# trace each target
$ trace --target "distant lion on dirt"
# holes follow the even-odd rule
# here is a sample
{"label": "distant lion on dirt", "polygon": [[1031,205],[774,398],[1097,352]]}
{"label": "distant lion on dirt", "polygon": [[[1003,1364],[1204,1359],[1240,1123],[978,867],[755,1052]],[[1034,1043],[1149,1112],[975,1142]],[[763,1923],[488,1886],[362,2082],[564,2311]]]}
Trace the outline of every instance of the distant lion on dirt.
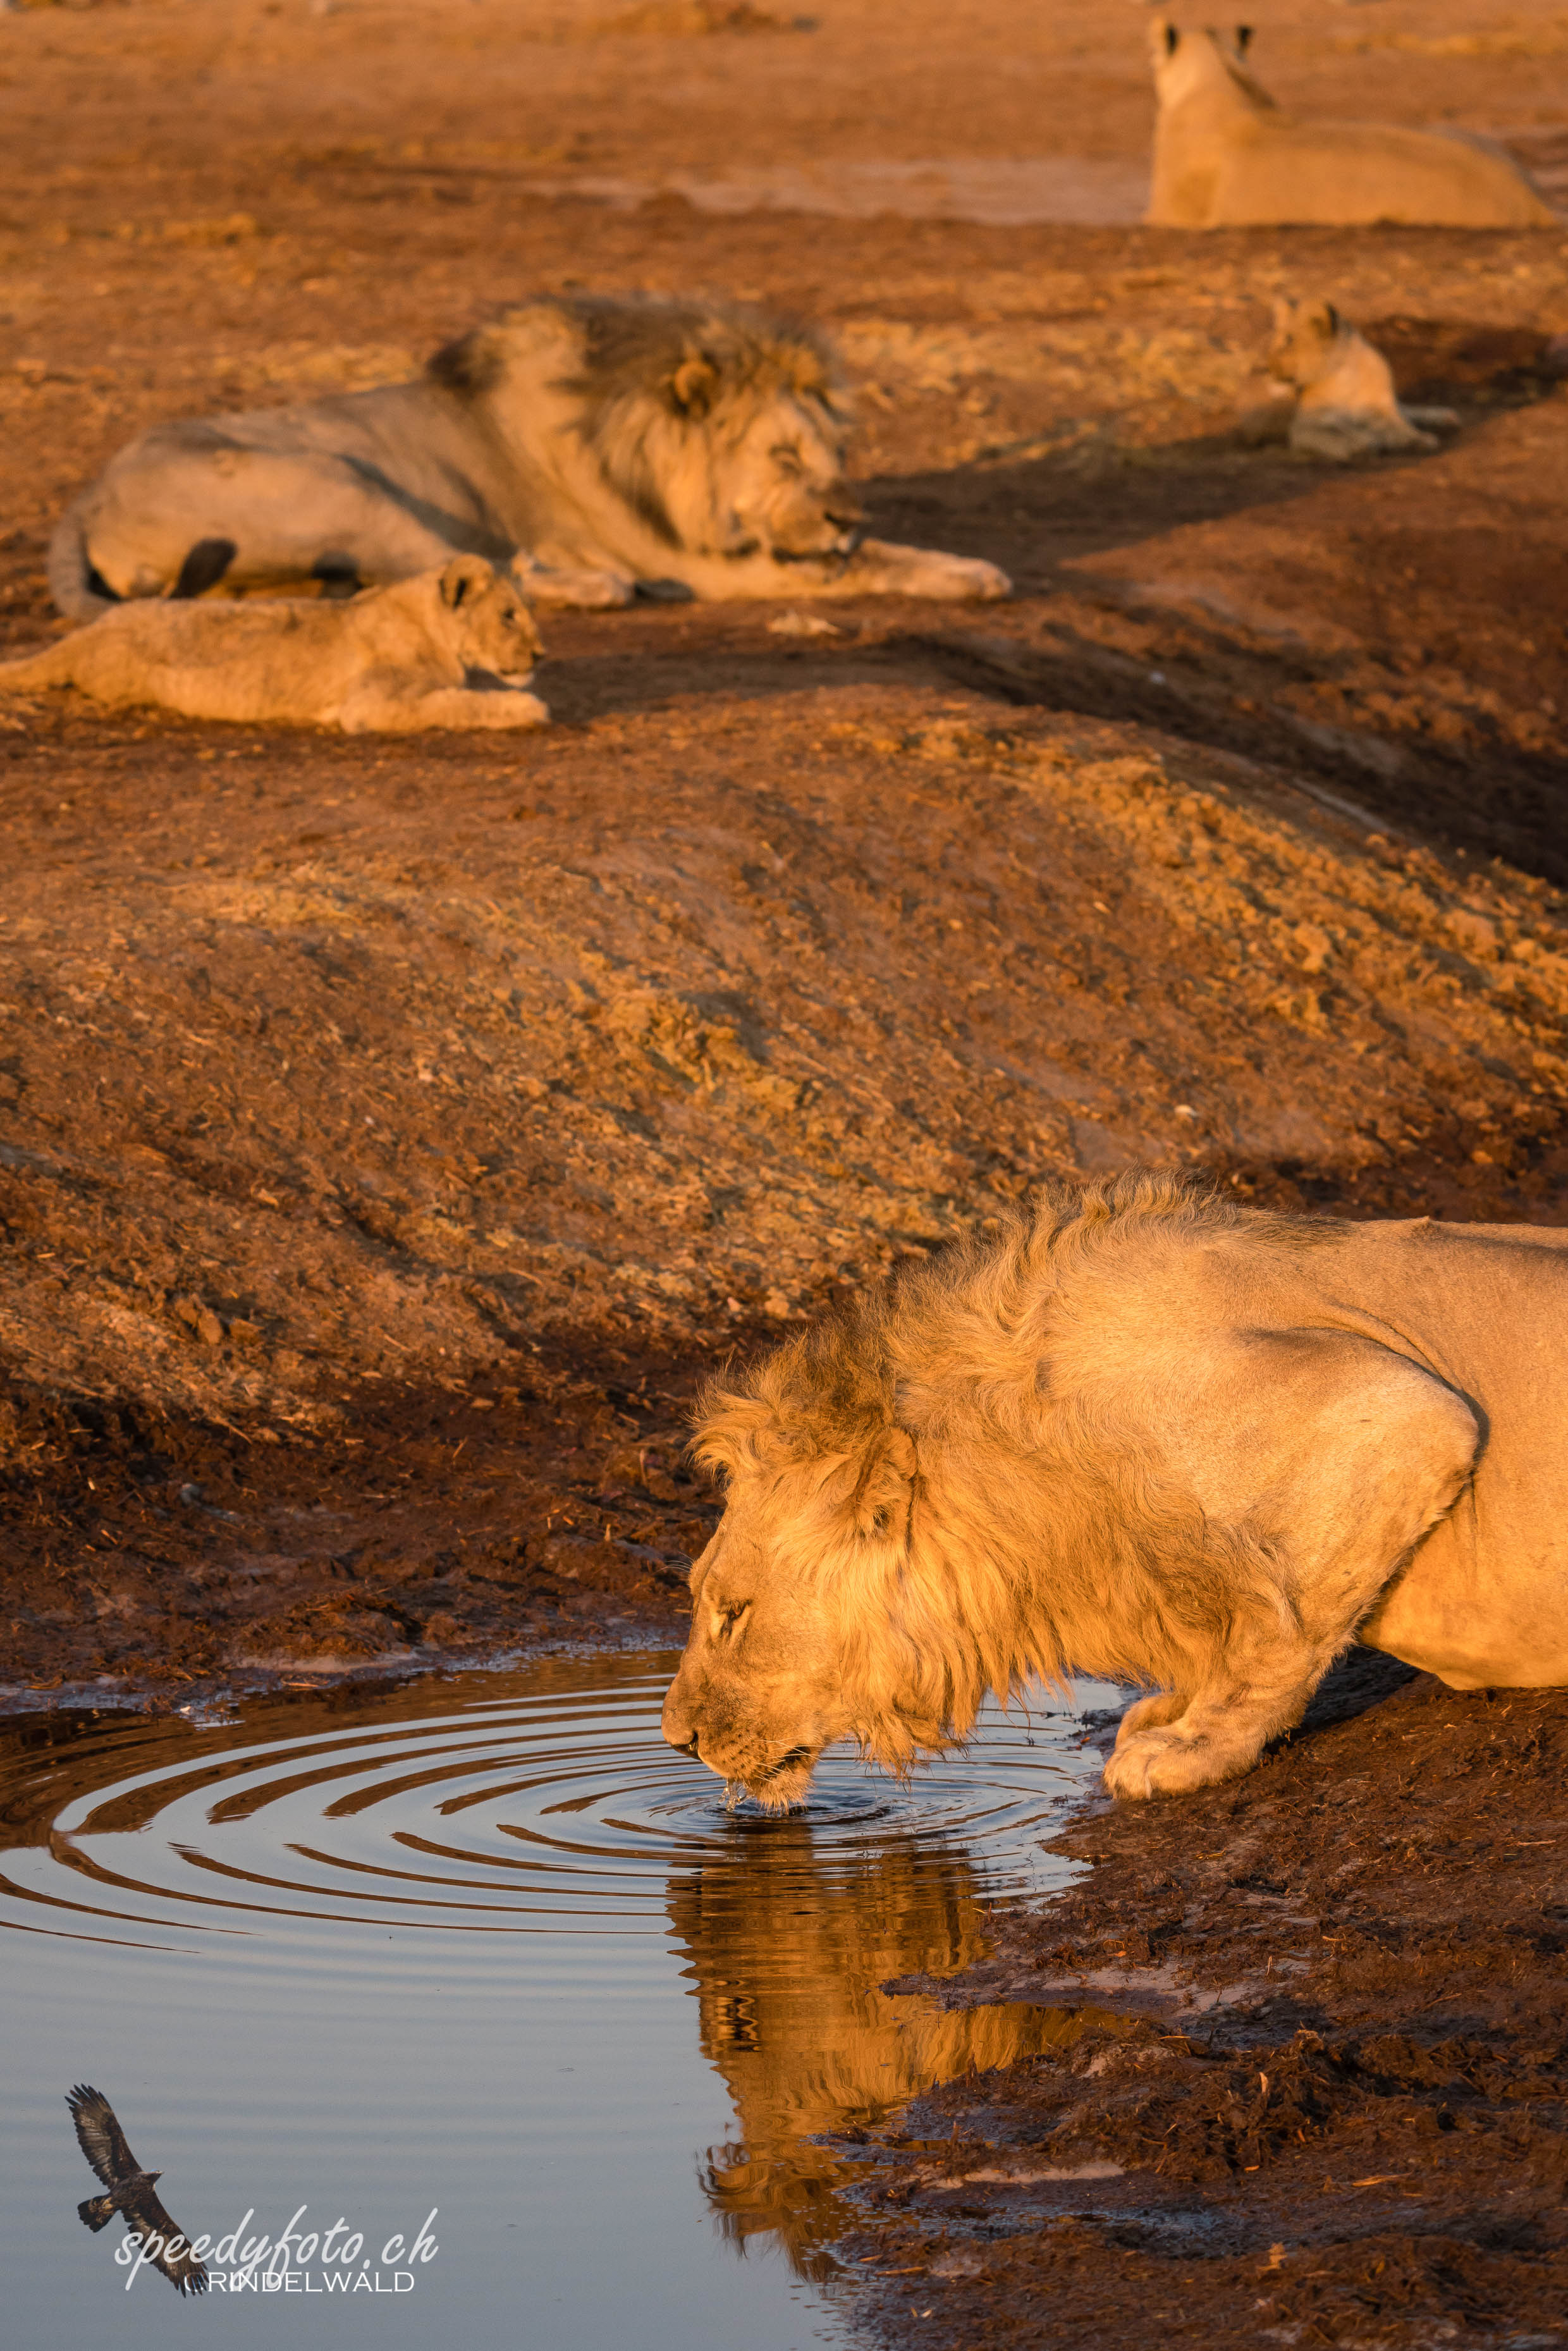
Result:
{"label": "distant lion on dirt", "polygon": [[1406,407],[1396,397],[1392,371],[1385,358],[1329,302],[1312,304],[1282,297],[1274,305],[1274,335],[1269,355],[1270,372],[1300,394],[1287,433],[1290,446],[1296,454],[1343,463],[1359,455],[1435,450],[1439,444],[1435,434],[1458,427],[1458,414],[1447,408]]}
{"label": "distant lion on dirt", "polygon": [[68,684],[108,705],[152,705],[197,718],[336,726],[349,732],[528,728],[549,721],[548,706],[526,688],[540,648],[537,628],[514,582],[480,558],[464,555],[434,571],[342,601],[261,599],[247,602],[141,601],[112,608],[89,626],[34,655],[0,664],[0,695]]}
{"label": "distant lion on dirt", "polygon": [[1512,227],[1563,225],[1521,165],[1498,144],[1470,134],[1353,122],[1304,122],[1280,109],[1246,68],[1250,28],[1239,26],[1233,45],[1213,30],[1186,35],[1163,16],[1154,19],[1150,37],[1158,105],[1148,224],[1204,228],[1290,224],[1350,225],[1382,221],[1465,227]]}
{"label": "distant lion on dirt", "polygon": [[156,426],[124,449],[64,517],[51,544],[48,579],[60,610],[84,620],[118,600],[396,581],[465,550],[517,566],[537,604],[626,602],[638,586],[710,600],[902,595],[974,600],[1008,594],[1007,577],[986,561],[856,538],[860,509],[843,477],[846,401],[828,349],[814,333],[732,308],[685,302],[581,298],[530,301],[439,350],[418,380],[305,404]]}
{"label": "distant lion on dirt", "polygon": [[911,1268],[767,1356],[738,1388],[708,1396],[696,1448],[728,1487],[724,1519],[692,1572],[693,1630],[664,1708],[664,1736],[772,1809],[802,1800],[820,1750],[846,1736],[891,1770],[964,1738],[983,1698],[1079,1670],[1157,1688],[1126,1713],[1104,1778],[1123,1796],[1191,1790],[1248,1771],[1270,1738],[1297,1722],[1328,1665],[1357,1637],[1463,1687],[1568,1683],[1568,1230],[1316,1220],[1248,1210],[1162,1175],[1045,1193],[1002,1234]]}

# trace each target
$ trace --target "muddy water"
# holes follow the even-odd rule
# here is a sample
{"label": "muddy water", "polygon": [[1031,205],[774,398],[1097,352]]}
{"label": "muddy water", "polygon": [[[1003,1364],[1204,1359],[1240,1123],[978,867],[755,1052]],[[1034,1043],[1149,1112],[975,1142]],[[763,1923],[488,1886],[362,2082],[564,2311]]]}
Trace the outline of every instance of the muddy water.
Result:
{"label": "muddy water", "polygon": [[[427,2344],[452,2330],[468,2351],[530,2345],[554,2351],[796,2351],[844,2340],[832,2283],[849,2169],[819,2136],[883,2114],[922,2085],[1043,2046],[1064,2028],[1049,2010],[951,2014],[877,1991],[895,1972],[955,1970],[984,1949],[988,1910],[1062,1877],[1038,1843],[1093,1774],[1070,1711],[988,1719],[970,1750],[899,1789],[834,1755],[808,1812],[781,1823],[725,1810],[716,1781],[659,1741],[658,1706],[673,1659],[643,1655],[246,1703],[224,1720],[37,1717],[0,1729],[0,1942],[7,2013],[4,2143],[6,2337],[29,2351],[66,2351],[105,2325],[127,2346],[152,2346],[186,2317],[162,2278],[116,2265],[120,2224],[89,2236],[74,2208],[93,2189],[61,2099],[74,2081],[103,2090],[181,2230],[218,2239],[245,2223],[203,2308],[202,2325],[249,2338]],[[287,2283],[236,2284],[248,2241],[277,2235],[302,2204]],[[1113,1694],[1082,1684],[1078,1704],[1107,1704]]]}

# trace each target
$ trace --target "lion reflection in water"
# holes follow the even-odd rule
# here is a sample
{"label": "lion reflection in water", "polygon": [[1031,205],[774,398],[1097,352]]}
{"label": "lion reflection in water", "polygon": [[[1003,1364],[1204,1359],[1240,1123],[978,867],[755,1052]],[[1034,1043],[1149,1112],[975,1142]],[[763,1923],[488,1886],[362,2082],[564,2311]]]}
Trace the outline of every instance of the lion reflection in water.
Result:
{"label": "lion reflection in water", "polygon": [[988,1947],[979,1879],[965,1855],[908,1836],[854,1855],[816,1847],[810,1821],[798,1817],[748,1827],[734,1864],[708,1867],[673,1883],[668,1907],[678,1944],[690,1959],[699,1990],[701,2051],[724,2078],[738,2116],[740,2143],[709,2151],[703,2182],[723,2234],[742,2252],[758,2236],[776,2241],[798,2275],[821,2279],[836,2269],[828,2247],[854,2220],[841,2199],[846,2163],[818,2138],[876,2121],[921,2091],[966,2074],[1000,2067],[1072,2039],[1080,2028],[1073,2012],[1015,2004],[943,2012],[928,1998],[890,1996],[878,1986],[903,1973],[951,1974],[977,1959]]}

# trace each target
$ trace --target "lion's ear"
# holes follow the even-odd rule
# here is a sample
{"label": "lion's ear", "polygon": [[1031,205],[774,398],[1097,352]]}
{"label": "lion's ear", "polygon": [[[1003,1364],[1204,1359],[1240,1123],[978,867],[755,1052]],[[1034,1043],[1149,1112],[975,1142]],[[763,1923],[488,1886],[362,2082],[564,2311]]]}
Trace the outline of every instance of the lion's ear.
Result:
{"label": "lion's ear", "polygon": [[833,369],[824,353],[803,345],[792,352],[789,386],[798,398],[816,400],[827,405],[831,405],[837,389]]}
{"label": "lion's ear", "polygon": [[440,592],[443,603],[453,610],[460,608],[469,594],[487,585],[494,577],[493,569],[483,558],[472,555],[462,555],[455,558],[444,566],[440,576]]}
{"label": "lion's ear", "polygon": [[719,369],[706,357],[697,353],[684,360],[669,380],[669,392],[674,405],[691,419],[699,420],[706,415],[712,407],[721,380]]}
{"label": "lion's ear", "polygon": [[905,1429],[893,1425],[878,1434],[865,1452],[847,1510],[859,1534],[884,1539],[901,1539],[907,1528],[917,1464],[915,1441]]}

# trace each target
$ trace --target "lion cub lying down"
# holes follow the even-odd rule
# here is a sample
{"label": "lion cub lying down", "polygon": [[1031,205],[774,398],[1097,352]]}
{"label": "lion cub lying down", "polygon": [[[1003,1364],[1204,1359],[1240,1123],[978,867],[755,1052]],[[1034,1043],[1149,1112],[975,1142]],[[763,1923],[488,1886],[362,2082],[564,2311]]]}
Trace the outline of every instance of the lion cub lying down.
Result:
{"label": "lion cub lying down", "polygon": [[1311,305],[1283,297],[1274,305],[1274,333],[1267,361],[1270,375],[1297,392],[1295,405],[1275,400],[1255,419],[1251,438],[1284,437],[1295,455],[1343,463],[1360,455],[1434,450],[1438,444],[1433,432],[1456,429],[1460,419],[1448,408],[1406,407],[1396,397],[1392,372],[1385,358],[1328,302]]}
{"label": "lion cub lying down", "polygon": [[465,554],[440,569],[342,601],[141,600],[118,606],[51,648],[0,666],[0,694],[70,684],[106,705],[153,705],[199,719],[329,725],[350,732],[530,727],[549,720],[548,705],[526,688],[541,645],[531,616],[511,579],[481,558]]}

